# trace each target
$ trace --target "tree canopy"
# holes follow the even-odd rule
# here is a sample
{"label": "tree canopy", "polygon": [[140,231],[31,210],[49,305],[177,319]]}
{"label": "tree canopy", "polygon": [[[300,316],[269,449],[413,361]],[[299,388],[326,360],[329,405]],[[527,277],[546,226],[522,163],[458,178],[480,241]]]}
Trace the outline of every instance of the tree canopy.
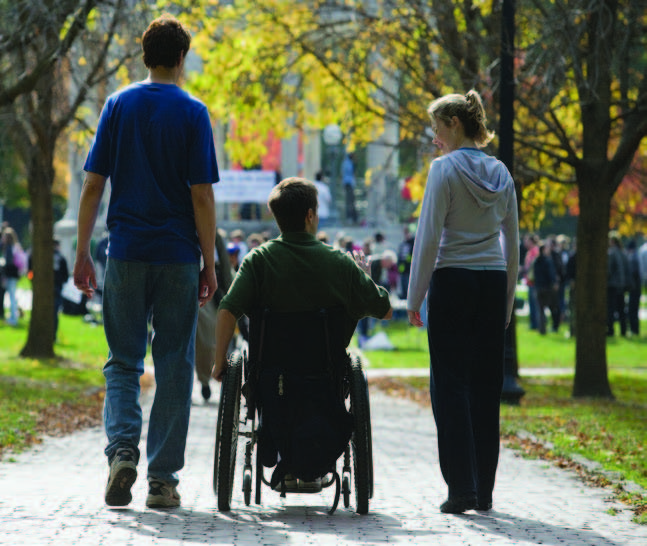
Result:
{"label": "tree canopy", "polygon": [[[397,122],[400,134],[391,147],[414,142],[419,156],[414,165],[414,185],[421,189],[434,150],[427,132],[427,104],[442,94],[476,89],[483,95],[493,128],[497,123],[501,5],[498,0],[315,0],[296,2],[289,0],[177,0],[163,5],[181,13],[194,30],[193,48],[204,62],[201,74],[190,77],[189,86],[206,102],[215,118],[228,127],[227,150],[233,160],[247,166],[258,162],[268,133],[285,137],[296,131],[339,124],[349,149],[382,137],[386,122]],[[578,232],[576,395],[610,396],[606,367],[605,302],[607,231],[619,218],[634,221],[644,206],[644,138],[647,133],[647,0],[533,0],[517,4],[515,174],[522,191],[524,218],[541,219],[541,209],[552,201],[579,213]],[[32,2],[0,0],[0,113],[27,174],[34,224],[36,333],[51,316],[51,274],[45,272],[51,251],[51,192],[56,139],[75,122],[92,129],[97,108],[119,74],[123,76],[137,45],[136,39],[157,7],[144,2],[77,0]],[[39,345],[30,329],[29,354]]]}
{"label": "tree canopy", "polygon": [[[484,98],[492,121],[497,121],[501,2],[480,0],[315,1],[295,3],[287,0],[204,1],[210,17],[203,18],[194,12],[192,22],[199,29],[195,47],[204,61],[204,73],[193,80],[194,89],[205,99],[218,120],[234,125],[227,151],[240,162],[253,161],[261,151],[263,138],[271,130],[282,135],[302,128],[322,128],[329,123],[339,123],[349,145],[368,142],[381,134],[386,120],[398,120],[401,136],[394,146],[411,139],[419,146],[417,182],[422,184],[433,148],[425,131],[427,103],[446,92],[464,92],[475,87]],[[526,227],[535,227],[548,204],[557,204],[564,212],[569,203],[578,213],[578,284],[583,294],[578,298],[575,395],[611,396],[606,370],[605,309],[607,231],[612,223],[611,202],[624,178],[635,180],[631,190],[636,211],[644,204],[640,181],[641,146],[647,133],[646,0],[532,0],[518,4],[516,54],[515,174],[524,199],[521,200]],[[616,200],[618,213],[635,222]],[[614,216],[613,223],[623,222],[623,216]]]}

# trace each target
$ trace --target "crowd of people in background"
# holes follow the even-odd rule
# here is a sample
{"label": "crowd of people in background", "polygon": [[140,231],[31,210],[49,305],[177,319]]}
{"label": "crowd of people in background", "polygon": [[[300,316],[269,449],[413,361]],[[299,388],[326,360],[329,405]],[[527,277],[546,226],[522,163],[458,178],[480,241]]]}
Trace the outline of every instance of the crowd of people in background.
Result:
{"label": "crowd of people in background", "polygon": [[[538,331],[543,336],[550,325],[553,332],[558,332],[562,324],[569,323],[569,335],[575,336],[576,258],[577,260],[576,241],[564,235],[552,235],[540,240],[538,235],[530,233],[524,236],[521,243],[520,262],[520,281],[526,286],[530,329]],[[628,239],[624,245],[618,233],[610,232],[609,237],[607,272],[607,336],[612,337],[616,334],[616,322],[621,336],[640,336],[639,310],[642,287],[647,287],[647,241],[638,246],[636,239]]]}
{"label": "crowd of people in background", "polygon": [[[566,324],[568,336],[575,336],[575,297],[576,247],[575,240],[563,234],[548,236],[542,239],[535,233],[523,235],[520,245],[520,258],[519,281],[527,287],[529,327],[544,336],[548,331],[557,332]],[[624,241],[612,231],[609,236],[607,288],[607,335],[640,336],[639,308],[643,286],[647,289],[647,241],[640,244],[634,238]],[[371,276],[378,285],[385,287],[394,298],[406,301],[415,232],[413,228],[404,226],[402,240],[394,242],[386,240],[384,234],[378,231],[364,240],[356,240],[341,230],[333,236],[323,229],[318,234],[319,239],[343,251],[361,250],[371,258]],[[19,306],[17,290],[18,280],[31,272],[31,253],[22,247],[16,231],[5,221],[2,226],[0,245],[0,304],[0,320],[14,327],[24,311]],[[243,258],[249,251],[274,237],[271,231],[246,233],[239,228],[229,232],[219,229],[219,235],[224,242],[232,275],[236,272]],[[69,276],[68,265],[60,250],[60,243],[55,240],[53,262],[55,281],[54,293],[55,323],[57,327],[59,313],[64,308],[63,288]],[[358,342],[361,347],[371,335],[375,321],[370,318],[360,322],[358,329]],[[105,266],[107,237],[98,241],[95,250],[96,263]]]}
{"label": "crowd of people in background", "polygon": [[[520,258],[519,281],[527,287],[529,327],[544,336],[548,331],[559,332],[565,325],[569,336],[575,336],[575,297],[576,247],[575,240],[563,234],[548,236],[542,239],[535,233],[523,235],[520,245]],[[610,338],[617,333],[623,336],[640,336],[639,308],[642,289],[647,287],[647,242],[638,243],[635,238],[624,241],[612,231],[609,237],[607,288],[607,333]],[[323,228],[318,235],[319,239],[343,251],[361,250],[371,258],[371,276],[377,284],[386,288],[394,299],[406,300],[415,232],[411,226],[404,226],[402,240],[388,241],[380,230],[364,240],[355,240],[342,230],[332,235]],[[16,231],[5,221],[2,226],[0,245],[0,303],[0,319],[9,325],[15,326],[23,312],[19,305],[17,291],[18,280],[31,272],[31,253],[22,247]],[[241,228],[229,232],[219,229],[219,236],[224,241],[231,272],[235,274],[243,258],[249,251],[274,237],[271,231],[245,233]],[[69,276],[68,265],[60,250],[60,243],[55,240],[53,265],[55,278],[54,301],[56,326],[61,309],[65,310],[63,288]],[[375,321],[370,318],[360,322],[358,329],[358,342],[361,347],[371,335]],[[105,266],[108,237],[98,240],[95,249],[96,264]],[[102,267],[97,273],[101,277]]]}

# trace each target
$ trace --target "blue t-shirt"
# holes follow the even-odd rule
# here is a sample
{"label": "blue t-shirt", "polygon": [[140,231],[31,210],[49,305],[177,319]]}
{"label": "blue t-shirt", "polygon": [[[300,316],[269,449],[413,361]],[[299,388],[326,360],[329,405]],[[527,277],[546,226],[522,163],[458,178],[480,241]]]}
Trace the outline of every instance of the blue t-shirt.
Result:
{"label": "blue t-shirt", "polygon": [[122,89],[108,98],[101,114],[95,137],[83,170],[111,178],[111,192],[107,218],[109,241],[108,255],[118,259],[159,264],[198,262],[200,253],[190,189],[191,184],[217,183],[219,176],[211,125],[206,106],[175,85],[139,82]]}

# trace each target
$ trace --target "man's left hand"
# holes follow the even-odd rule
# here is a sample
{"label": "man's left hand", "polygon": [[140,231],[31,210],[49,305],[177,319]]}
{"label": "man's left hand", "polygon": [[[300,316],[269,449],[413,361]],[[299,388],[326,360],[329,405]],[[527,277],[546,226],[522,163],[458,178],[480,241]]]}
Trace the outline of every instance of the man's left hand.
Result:
{"label": "man's left hand", "polygon": [[365,273],[370,274],[370,259],[366,257],[362,250],[354,250],[347,253],[352,257],[355,262]]}
{"label": "man's left hand", "polygon": [[200,273],[199,280],[199,289],[198,298],[200,307],[202,307],[211,300],[218,286],[214,268],[203,268]]}

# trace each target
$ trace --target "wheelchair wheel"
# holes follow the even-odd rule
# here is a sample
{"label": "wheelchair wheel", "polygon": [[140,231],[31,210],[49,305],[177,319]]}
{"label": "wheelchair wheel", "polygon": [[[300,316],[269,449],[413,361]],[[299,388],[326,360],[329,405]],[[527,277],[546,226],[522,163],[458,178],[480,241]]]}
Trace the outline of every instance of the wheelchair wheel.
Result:
{"label": "wheelchair wheel", "polygon": [[256,444],[256,457],[255,480],[255,504],[260,505],[261,503],[261,489],[263,481],[263,467],[260,460],[260,456],[259,451],[258,444]]}
{"label": "wheelchair wheel", "polygon": [[362,368],[360,359],[356,356],[351,365],[350,390],[350,404],[354,425],[354,429],[351,439],[353,458],[353,466],[357,507],[356,508],[357,513],[362,514],[368,513],[369,499],[372,495],[373,466],[372,457],[372,446],[368,384]]}
{"label": "wheelchair wheel", "polygon": [[251,503],[252,481],[252,473],[251,469],[245,469],[243,477],[243,485],[244,501],[246,506],[249,506]]}
{"label": "wheelchair wheel", "polygon": [[350,494],[351,490],[350,479],[350,474],[344,474],[342,478],[342,485],[343,503],[345,508],[349,508],[350,504]]}
{"label": "wheelchair wheel", "polygon": [[242,357],[238,352],[230,357],[228,368],[222,382],[217,425],[213,483],[214,489],[218,502],[218,508],[221,512],[230,510],[233,487],[238,438],[240,409],[242,369]]}

